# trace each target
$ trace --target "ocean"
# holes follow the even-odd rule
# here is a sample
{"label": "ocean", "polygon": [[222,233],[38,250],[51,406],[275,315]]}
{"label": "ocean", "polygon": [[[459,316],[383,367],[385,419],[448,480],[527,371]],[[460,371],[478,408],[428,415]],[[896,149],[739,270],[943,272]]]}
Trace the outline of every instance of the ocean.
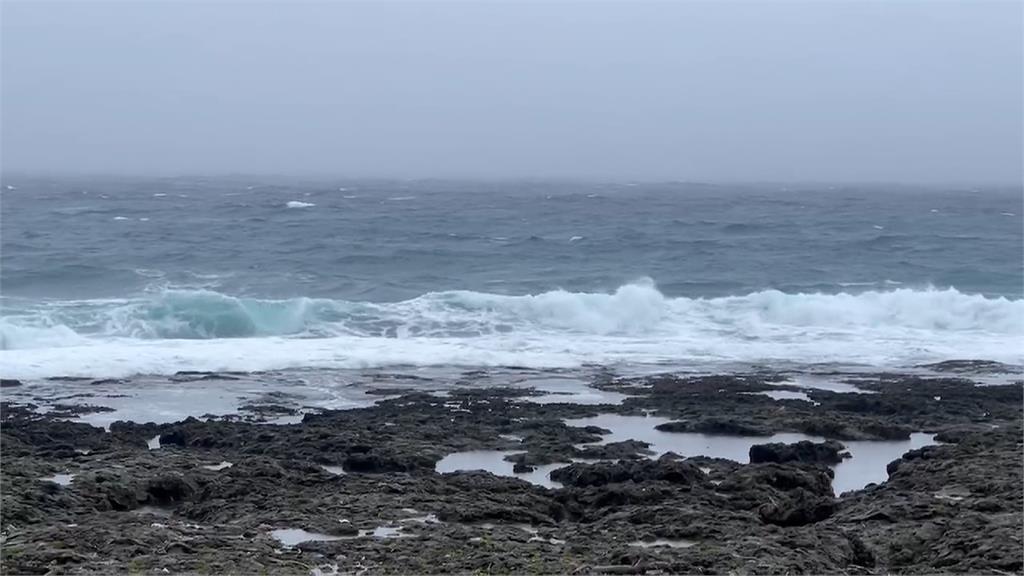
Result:
{"label": "ocean", "polygon": [[380,181],[238,177],[212,178],[39,178],[5,176],[1,185],[0,374],[14,378],[69,376],[112,377],[194,370],[242,371],[427,366],[513,366],[542,368],[583,366],[858,365],[901,367],[959,357],[1021,363],[1024,334],[1022,196],[1020,188],[658,183]]}

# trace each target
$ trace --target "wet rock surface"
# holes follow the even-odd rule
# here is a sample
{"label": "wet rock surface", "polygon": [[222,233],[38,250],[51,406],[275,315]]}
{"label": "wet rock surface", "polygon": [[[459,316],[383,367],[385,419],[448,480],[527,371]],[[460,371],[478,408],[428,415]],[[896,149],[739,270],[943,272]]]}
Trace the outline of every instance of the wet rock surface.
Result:
{"label": "wet rock surface", "polygon": [[851,456],[845,450],[845,446],[839,442],[832,440],[818,443],[804,440],[794,443],[774,443],[754,445],[750,448],[749,455],[750,463],[764,463],[768,462],[781,463],[794,462],[836,464]]}
{"label": "wet rock surface", "polygon": [[[166,424],[115,422],[108,430],[69,420],[92,410],[68,400],[63,410],[41,414],[25,403],[0,405],[0,569],[9,574],[138,573],[463,573],[829,573],[868,574],[949,572],[1001,574],[1022,572],[1022,511],[1024,499],[1020,385],[974,386],[957,365],[952,379],[890,374],[831,376],[872,394],[798,388],[774,373],[706,376],[597,377],[592,386],[629,395],[620,405],[587,405],[528,402],[530,391],[519,388],[452,389],[443,395],[422,392],[413,378],[402,389],[375,390],[378,403],[366,408],[298,414],[277,409],[272,397],[255,409],[270,418],[287,413],[302,422],[274,425],[230,418],[185,420]],[[565,420],[607,413],[658,416],[662,432],[753,436],[750,463],[694,453],[654,455],[645,441],[605,442],[609,429],[569,426]],[[833,469],[848,441],[906,438],[912,432],[932,432],[941,443],[910,451],[888,464],[888,481],[838,495],[833,491]],[[438,474],[435,465],[447,455],[473,450],[506,451],[505,460],[522,471],[552,465],[553,489],[477,470]],[[812,431],[828,441],[799,443],[760,442],[759,436]],[[800,390],[813,401],[777,400],[754,392]],[[203,373],[187,373],[178,379],[217,382]],[[281,534],[299,535],[296,543],[284,543]],[[65,485],[51,480],[58,474],[71,479]]]}

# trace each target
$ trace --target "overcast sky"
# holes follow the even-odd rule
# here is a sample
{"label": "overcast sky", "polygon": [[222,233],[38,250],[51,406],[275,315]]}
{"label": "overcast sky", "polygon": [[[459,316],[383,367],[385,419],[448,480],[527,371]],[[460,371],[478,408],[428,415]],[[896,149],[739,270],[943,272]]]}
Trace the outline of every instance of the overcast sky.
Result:
{"label": "overcast sky", "polygon": [[1022,2],[1001,2],[613,3],[377,3],[102,2],[4,1],[2,19],[2,158],[4,171],[176,174],[261,173],[399,177],[576,177],[600,179],[794,181],[1019,182],[1022,177]]}

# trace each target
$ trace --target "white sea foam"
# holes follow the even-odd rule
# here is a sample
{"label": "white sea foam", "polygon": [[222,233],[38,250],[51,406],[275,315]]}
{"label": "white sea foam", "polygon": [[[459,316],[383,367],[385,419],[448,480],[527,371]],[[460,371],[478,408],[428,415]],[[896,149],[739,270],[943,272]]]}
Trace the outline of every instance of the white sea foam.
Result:
{"label": "white sea foam", "polygon": [[298,201],[290,201],[286,203],[286,208],[303,208],[312,207],[316,204],[306,202]]}
{"label": "white sea foam", "polygon": [[20,312],[0,320],[0,371],[11,378],[62,375],[115,376],[183,370],[263,370],[298,367],[357,368],[393,365],[518,365],[542,367],[573,367],[583,363],[742,362],[781,360],[800,362],[855,362],[886,366],[965,357],[1020,363],[1020,342],[1024,334],[1024,301],[964,294],[953,289],[867,291],[856,294],[790,294],[767,290],[742,296],[702,299],[667,298],[649,282],[625,285],[611,293],[548,292],[536,295],[512,296],[466,291],[433,292],[404,302],[380,303],[301,298],[278,300],[236,298],[208,290],[167,291],[139,300],[67,302]]}

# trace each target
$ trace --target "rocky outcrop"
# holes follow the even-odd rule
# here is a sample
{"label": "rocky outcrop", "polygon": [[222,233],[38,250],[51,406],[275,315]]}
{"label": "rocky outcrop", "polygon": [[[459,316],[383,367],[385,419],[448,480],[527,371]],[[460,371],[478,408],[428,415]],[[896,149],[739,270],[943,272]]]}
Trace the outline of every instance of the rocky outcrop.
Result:
{"label": "rocky outcrop", "polygon": [[845,450],[845,446],[837,441],[830,440],[823,442],[801,441],[789,444],[783,443],[774,443],[754,445],[749,450],[750,463],[785,463],[789,462],[835,464],[850,456]]}

